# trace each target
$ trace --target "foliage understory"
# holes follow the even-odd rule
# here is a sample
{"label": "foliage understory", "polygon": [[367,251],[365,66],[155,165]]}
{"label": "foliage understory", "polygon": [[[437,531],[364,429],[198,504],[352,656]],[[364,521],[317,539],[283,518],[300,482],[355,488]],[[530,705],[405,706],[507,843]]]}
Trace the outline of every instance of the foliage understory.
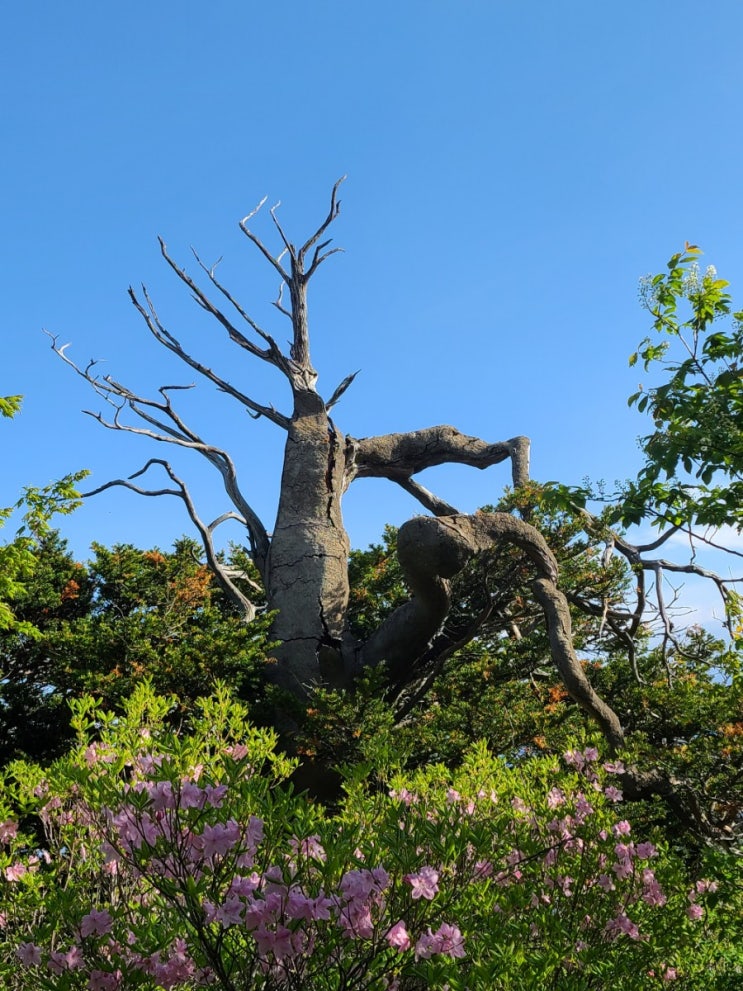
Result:
{"label": "foliage understory", "polygon": [[659,987],[730,990],[743,985],[739,922],[743,905],[739,862],[711,847],[691,863],[660,830],[636,829],[616,784],[623,767],[589,742],[555,756],[511,764],[479,744],[468,750],[456,771],[436,763],[414,772],[399,771],[378,753],[373,774],[358,766],[347,777],[343,797],[334,812],[294,794],[288,782],[293,762],[277,753],[275,733],[251,726],[247,709],[223,688],[200,702],[187,734],[167,728],[178,700],[156,696],[144,682],[116,716],[88,697],[73,704],[77,743],[67,755],[46,768],[14,761],[4,771],[0,818],[0,907],[3,987],[11,989],[236,989],[471,989],[635,989]]}

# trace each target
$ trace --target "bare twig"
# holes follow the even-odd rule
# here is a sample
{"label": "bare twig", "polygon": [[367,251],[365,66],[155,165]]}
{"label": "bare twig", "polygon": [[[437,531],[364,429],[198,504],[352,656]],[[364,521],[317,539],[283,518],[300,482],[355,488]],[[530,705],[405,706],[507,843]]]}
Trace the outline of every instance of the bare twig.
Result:
{"label": "bare twig", "polygon": [[[233,582],[228,570],[224,567],[215,551],[213,541],[213,530],[225,517],[221,517],[211,525],[206,525],[199,517],[189,491],[183,480],[177,476],[169,463],[161,459],[152,458],[142,468],[126,479],[116,479],[108,482],[89,492],[83,494],[85,498],[98,494],[114,486],[120,486],[145,496],[174,495],[182,500],[192,521],[200,534],[208,564],[226,595],[240,611],[247,622],[253,621],[256,613],[255,606]],[[145,489],[133,483],[133,479],[140,477],[153,465],[160,465],[178,488]],[[245,523],[240,517],[234,514],[235,518]]]}

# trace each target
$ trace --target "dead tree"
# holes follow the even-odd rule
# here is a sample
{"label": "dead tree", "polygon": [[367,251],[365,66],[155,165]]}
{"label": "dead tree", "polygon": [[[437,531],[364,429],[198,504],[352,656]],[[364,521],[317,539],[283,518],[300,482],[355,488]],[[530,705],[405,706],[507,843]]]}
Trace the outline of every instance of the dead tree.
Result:
{"label": "dead tree", "polygon": [[[490,443],[443,424],[411,432],[359,438],[343,433],[330,413],[356,376],[347,376],[326,400],[317,390],[317,373],[311,362],[307,287],[320,266],[337,250],[326,235],[340,211],[339,182],[333,188],[328,214],[315,232],[299,247],[289,240],[273,208],[269,211],[280,243],[279,253],[272,252],[249,226],[265,201],[240,222],[240,229],[280,278],[276,309],[291,322],[291,342],[287,353],[249,314],[209,267],[195,257],[211,296],[173,259],[161,238],[161,255],[201,308],[213,317],[237,347],[277,370],[285,378],[291,400],[286,413],[255,400],[190,354],[162,321],[146,288],[128,295],[154,338],[194,371],[242,405],[253,418],[266,417],[286,436],[278,513],[270,533],[242,492],[230,454],[198,437],[173,406],[172,395],[180,386],[162,386],[158,398],[144,398],[110,376],[99,376],[94,362],[80,368],[53,338],[52,347],[113,410],[111,416],[89,412],[104,426],[196,451],[218,471],[231,508],[208,525],[200,517],[186,485],[166,459],[152,458],[134,475],[109,482],[94,492],[118,485],[148,496],[173,495],[181,499],[203,542],[206,557],[224,591],[250,621],[255,609],[215,550],[214,531],[229,518],[243,525],[250,554],[264,585],[269,609],[276,612],[272,632],[279,644],[274,669],[276,682],[302,700],[315,685],[348,686],[363,668],[385,664],[398,689],[418,689],[454,647],[442,630],[450,609],[450,582],[475,555],[505,544],[522,553],[533,571],[532,589],[547,626],[552,659],[571,697],[597,721],[613,751],[621,748],[625,734],[616,713],[595,692],[574,652],[568,601],[558,586],[558,566],[542,535],[526,519],[506,513],[463,514],[415,481],[415,475],[433,466],[454,462],[484,469],[510,459],[512,485],[518,489],[529,480],[529,441],[524,436]],[[343,495],[356,478],[384,477],[410,493],[429,514],[416,517],[399,529],[398,555],[412,595],[363,644],[355,641],[347,626],[349,542],[341,512]],[[165,472],[173,486],[144,489],[139,478],[156,465]],[[642,787],[658,792],[674,786],[665,779]],[[631,557],[634,549],[617,539],[614,545]],[[465,642],[478,634],[477,620],[466,631]]]}

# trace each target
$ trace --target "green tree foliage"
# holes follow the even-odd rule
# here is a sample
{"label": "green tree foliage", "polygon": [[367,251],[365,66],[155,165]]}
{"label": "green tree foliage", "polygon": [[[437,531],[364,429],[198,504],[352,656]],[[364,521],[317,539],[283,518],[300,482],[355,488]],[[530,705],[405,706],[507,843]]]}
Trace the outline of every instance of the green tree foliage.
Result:
{"label": "green tree foliage", "polygon": [[[0,662],[4,676],[0,688],[0,761],[23,753],[44,760],[61,753],[69,735],[69,700],[89,691],[109,707],[121,703],[145,675],[162,691],[176,691],[183,700],[183,719],[191,701],[208,690],[216,677],[227,679],[243,697],[257,698],[268,651],[267,617],[261,616],[248,626],[225,600],[207,567],[199,561],[193,541],[178,541],[172,552],[142,551],[125,544],[109,549],[94,543],[94,558],[87,564],[76,562],[56,533],[48,533],[36,550],[34,570],[15,600],[16,613],[23,626],[0,634]],[[28,627],[36,631],[33,637],[24,632]]]}
{"label": "green tree foliage", "polygon": [[637,392],[628,401],[653,418],[654,430],[640,442],[646,461],[637,481],[630,486],[621,511],[624,522],[633,524],[652,515],[658,523],[743,526],[743,312],[734,311],[726,280],[719,278],[713,265],[701,272],[697,260],[701,249],[687,244],[685,250],[672,256],[666,272],[646,279],[641,285],[641,299],[653,318],[653,328],[658,337],[645,339],[630,359],[632,365],[641,359],[646,371],[663,369],[663,380]]}
{"label": "green tree foliage", "polygon": [[[27,487],[16,505],[0,508],[0,528],[4,525],[15,512],[22,513],[22,523],[13,539],[0,546],[0,631],[16,630],[22,636],[33,637],[36,632],[33,624],[19,619],[14,610],[14,604],[24,594],[25,584],[33,573],[36,562],[35,552],[40,541],[49,533],[52,519],[56,514],[64,515],[74,510],[79,503],[79,496],[75,486],[87,475],[86,471],[79,471],[41,488]],[[0,397],[0,416],[10,419],[20,412],[22,397],[18,395]]]}

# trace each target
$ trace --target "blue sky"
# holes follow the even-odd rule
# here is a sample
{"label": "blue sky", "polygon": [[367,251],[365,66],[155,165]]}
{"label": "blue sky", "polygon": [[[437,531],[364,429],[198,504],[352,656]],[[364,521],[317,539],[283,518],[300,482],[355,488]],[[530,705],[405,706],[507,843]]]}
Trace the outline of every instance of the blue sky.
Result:
{"label": "blue sky", "polygon": [[[287,409],[287,383],[234,350],[184,293],[159,257],[156,236],[162,234],[175,258],[189,264],[192,244],[209,263],[223,256],[220,275],[256,318],[281,337],[274,275],[241,234],[236,223],[266,194],[297,241],[325,216],[331,184],[345,172],[342,214],[332,233],[346,252],[329,260],[313,282],[310,314],[314,362],[326,397],[349,371],[362,371],[336,410],[339,428],[358,436],[446,423],[493,441],[523,433],[532,437],[532,472],[538,480],[622,479],[640,467],[636,441],[646,422],[625,404],[640,375],[626,360],[649,326],[637,300],[638,277],[658,270],[688,238],[734,285],[743,262],[741,155],[743,4],[726,0],[709,7],[684,0],[611,3],[534,0],[344,3],[163,0],[122,4],[37,1],[6,6],[0,43],[2,245],[0,327],[3,352],[0,394],[24,393],[24,410],[16,422],[1,422],[4,471],[0,503],[10,503],[24,484],[42,484],[76,468],[90,468],[94,485],[135,471],[161,448],[103,430],[80,410],[101,408],[97,398],[53,356],[41,327],[59,336],[76,360],[105,359],[102,370],[146,395],[165,383],[190,383],[194,376],[152,340],[126,297],[128,284],[146,283],[168,328],[193,352],[254,398]],[[278,490],[283,436],[200,383],[183,401],[184,416],[206,439],[233,452],[248,497],[270,529]],[[92,540],[166,546],[190,527],[179,503],[112,491],[89,501],[61,527],[81,556]],[[361,547],[419,509],[409,496],[382,481],[354,484],[344,506],[352,543]],[[485,471],[437,468],[420,480],[465,511],[496,500],[509,474],[502,465]],[[228,508],[208,467],[173,450],[172,459],[208,519]],[[254,227],[270,240],[267,214]]]}

